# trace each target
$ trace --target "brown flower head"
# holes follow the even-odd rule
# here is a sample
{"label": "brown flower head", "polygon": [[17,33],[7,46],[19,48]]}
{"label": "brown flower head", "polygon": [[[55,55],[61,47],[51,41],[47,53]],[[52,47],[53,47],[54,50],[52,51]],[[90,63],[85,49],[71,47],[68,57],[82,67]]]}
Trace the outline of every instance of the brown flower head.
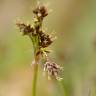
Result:
{"label": "brown flower head", "polygon": [[44,71],[48,73],[48,78],[54,77],[58,80],[59,80],[63,79],[58,76],[60,71],[61,69],[62,71],[62,67],[61,67],[55,63],[54,62],[46,61],[46,63],[44,65]]}
{"label": "brown flower head", "polygon": [[39,17],[44,17],[48,15],[48,13],[46,7],[42,5],[43,6],[36,6],[38,7],[34,9],[33,12],[35,14]]}
{"label": "brown flower head", "polygon": [[33,32],[34,30],[29,23],[29,25],[27,25],[23,23],[16,23],[16,25],[20,28],[20,32],[23,32],[23,35],[27,35],[29,33]]}
{"label": "brown flower head", "polygon": [[40,46],[44,48],[45,47],[47,47],[53,42],[51,38],[49,37],[51,36],[41,31],[39,32],[40,38],[40,43],[39,41]]}

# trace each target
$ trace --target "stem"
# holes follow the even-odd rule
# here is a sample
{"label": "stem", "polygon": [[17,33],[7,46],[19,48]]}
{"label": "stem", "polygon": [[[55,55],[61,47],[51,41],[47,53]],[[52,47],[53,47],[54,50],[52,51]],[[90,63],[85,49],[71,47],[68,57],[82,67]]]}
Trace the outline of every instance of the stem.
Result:
{"label": "stem", "polygon": [[33,66],[33,78],[32,85],[33,83],[32,88],[32,96],[36,96],[36,91],[37,81],[37,77],[38,73],[37,75],[38,71],[38,64],[36,62]]}
{"label": "stem", "polygon": [[32,96],[36,96],[36,90],[37,82],[38,70],[38,64],[39,56],[36,55],[36,50],[34,53],[35,62],[34,60],[33,69],[33,75],[32,88]]}

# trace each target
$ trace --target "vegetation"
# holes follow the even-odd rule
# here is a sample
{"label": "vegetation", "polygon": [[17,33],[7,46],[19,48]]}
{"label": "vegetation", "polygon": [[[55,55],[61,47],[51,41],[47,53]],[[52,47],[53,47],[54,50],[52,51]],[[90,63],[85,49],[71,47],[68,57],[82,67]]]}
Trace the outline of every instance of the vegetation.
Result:
{"label": "vegetation", "polygon": [[33,65],[32,65],[34,72],[33,70],[32,76],[33,74],[32,92],[32,96],[36,96],[36,88],[37,78],[38,70],[38,66],[40,59],[43,59],[44,63],[44,72],[47,72],[48,76],[48,79],[51,79],[51,77],[58,79],[56,80],[60,80],[63,79],[58,76],[60,70],[62,70],[62,67],[61,67],[54,62],[53,62],[49,59],[48,54],[51,52],[46,48],[50,45],[51,45],[52,42],[53,44],[53,40],[54,38],[50,35],[44,32],[43,28],[42,27],[43,20],[48,14],[48,12],[45,6],[43,5],[38,5],[33,11],[34,15],[35,13],[34,18],[34,22],[33,27],[31,24],[27,24],[29,25],[19,22],[18,21],[16,25],[20,28],[20,30],[23,34],[24,35],[28,35],[32,42],[34,51],[34,58]]}

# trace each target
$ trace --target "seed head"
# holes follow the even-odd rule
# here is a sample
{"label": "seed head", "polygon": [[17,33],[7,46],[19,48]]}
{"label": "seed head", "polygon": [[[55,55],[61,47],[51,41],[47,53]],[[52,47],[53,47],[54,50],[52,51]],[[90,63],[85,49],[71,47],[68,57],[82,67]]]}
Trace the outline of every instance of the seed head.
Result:
{"label": "seed head", "polygon": [[23,23],[17,23],[16,25],[20,28],[20,32],[23,32],[23,35],[26,35],[34,31],[34,30],[29,23],[29,25],[27,25]]}
{"label": "seed head", "polygon": [[43,6],[37,6],[33,11],[33,13],[37,15],[39,17],[44,17],[48,15],[48,13],[46,7],[42,5]]}
{"label": "seed head", "polygon": [[58,80],[60,80],[63,79],[58,76],[60,71],[61,69],[62,71],[62,67],[61,67],[55,63],[50,61],[46,61],[46,63],[44,65],[44,71],[48,73],[48,77],[51,77],[49,78],[54,77]]}
{"label": "seed head", "polygon": [[41,31],[39,32],[40,38],[40,43],[39,41],[40,46],[44,48],[45,47],[47,47],[53,42],[51,38],[49,37],[51,36]]}

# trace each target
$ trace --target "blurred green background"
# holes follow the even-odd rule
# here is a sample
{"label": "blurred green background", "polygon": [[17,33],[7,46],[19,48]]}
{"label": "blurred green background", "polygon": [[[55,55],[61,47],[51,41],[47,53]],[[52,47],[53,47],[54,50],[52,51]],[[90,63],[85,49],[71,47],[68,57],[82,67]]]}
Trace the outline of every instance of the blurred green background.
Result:
{"label": "blurred green background", "polygon": [[[47,31],[49,33],[55,31],[58,38],[55,41],[50,48],[54,51],[50,54],[50,58],[55,61],[59,64],[64,67],[63,75],[63,79],[61,82],[55,81],[48,81],[47,78],[42,75],[43,71],[42,67],[39,68],[38,77],[37,92],[37,96],[96,96],[96,0],[40,0],[40,2],[45,3],[43,4],[48,5],[48,10],[54,10],[45,18],[44,23],[44,27]],[[32,19],[33,15],[32,10],[36,5],[37,1],[35,0],[0,0],[0,96],[31,96],[32,76],[32,72],[31,63],[33,59],[32,54],[32,45],[29,38],[25,36],[25,37],[21,35],[18,29],[15,24],[15,21],[19,18],[23,21],[32,23]]]}

